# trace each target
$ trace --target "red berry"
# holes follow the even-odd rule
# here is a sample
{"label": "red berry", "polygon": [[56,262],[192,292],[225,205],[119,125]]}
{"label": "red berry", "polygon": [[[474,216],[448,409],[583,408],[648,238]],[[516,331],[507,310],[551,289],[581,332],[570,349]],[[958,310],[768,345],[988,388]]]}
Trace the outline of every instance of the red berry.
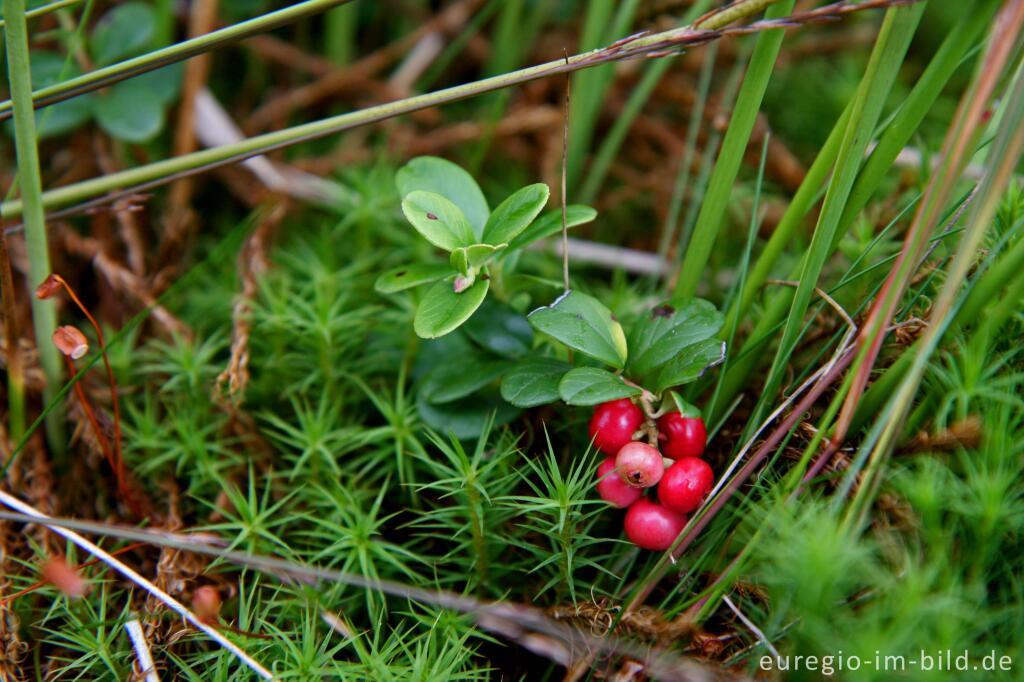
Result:
{"label": "red berry", "polygon": [[615,471],[615,458],[610,456],[598,466],[597,473],[599,479],[596,487],[600,497],[614,506],[620,508],[624,508],[629,506],[642,496],[641,490],[627,484]]}
{"label": "red berry", "polygon": [[615,457],[615,466],[621,477],[628,485],[638,488],[646,488],[656,485],[660,480],[664,472],[664,465],[661,453],[653,447],[641,441],[634,441],[623,446]]}
{"label": "red berry", "polygon": [[644,420],[644,415],[642,410],[627,398],[599,404],[595,410],[589,426],[589,434],[593,440],[596,447],[603,452],[610,455],[616,455],[621,448],[632,440],[634,434],[640,427]]}
{"label": "red berry", "polygon": [[686,524],[686,516],[671,510],[646,498],[641,498],[631,505],[625,515],[624,526],[625,532],[630,541],[643,549],[663,551],[670,547]]}
{"label": "red berry", "polygon": [[701,417],[684,417],[678,412],[670,412],[662,416],[658,421],[658,428],[661,435],[664,439],[662,449],[665,455],[673,459],[679,459],[685,457],[698,457],[702,455],[706,445],[707,435],[705,425]]}
{"label": "red berry", "polygon": [[704,460],[694,457],[685,457],[676,461],[667,469],[658,486],[658,497],[666,507],[683,514],[691,513],[698,508],[713,487],[714,475],[711,468]]}

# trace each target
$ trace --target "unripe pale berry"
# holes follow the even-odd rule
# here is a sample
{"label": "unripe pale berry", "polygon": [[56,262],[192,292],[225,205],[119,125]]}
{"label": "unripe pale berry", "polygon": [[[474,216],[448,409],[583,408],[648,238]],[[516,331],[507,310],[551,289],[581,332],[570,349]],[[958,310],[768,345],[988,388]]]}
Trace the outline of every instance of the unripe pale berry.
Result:
{"label": "unripe pale berry", "polygon": [[603,403],[596,407],[589,425],[589,434],[593,440],[596,447],[604,453],[615,456],[621,448],[632,440],[634,434],[644,422],[644,412],[627,398],[617,400]]}
{"label": "unripe pale berry", "polygon": [[706,445],[707,435],[705,425],[701,417],[685,417],[678,412],[670,412],[662,416],[658,421],[658,429],[660,434],[662,451],[667,456],[673,459],[679,459],[685,457],[698,457],[702,455]]}
{"label": "unripe pale berry", "polygon": [[646,488],[656,485],[660,480],[664,472],[664,463],[661,453],[655,448],[641,441],[634,441],[627,444],[621,448],[615,458],[615,467],[624,481],[631,486],[638,488]]}
{"label": "unripe pale berry", "polygon": [[667,469],[658,486],[658,496],[661,503],[672,510],[684,514],[691,513],[699,507],[713,486],[714,476],[711,468],[704,460],[694,457],[685,457],[676,461]]}
{"label": "unripe pale berry", "polygon": [[669,548],[684,528],[687,520],[686,516],[671,510],[646,498],[641,498],[631,505],[625,516],[624,527],[627,538],[641,548],[656,551],[663,551]]}
{"label": "unripe pale berry", "polygon": [[598,467],[597,474],[599,479],[596,487],[600,497],[614,506],[620,508],[628,507],[642,495],[642,491],[627,484],[615,471],[615,457],[608,456]]}

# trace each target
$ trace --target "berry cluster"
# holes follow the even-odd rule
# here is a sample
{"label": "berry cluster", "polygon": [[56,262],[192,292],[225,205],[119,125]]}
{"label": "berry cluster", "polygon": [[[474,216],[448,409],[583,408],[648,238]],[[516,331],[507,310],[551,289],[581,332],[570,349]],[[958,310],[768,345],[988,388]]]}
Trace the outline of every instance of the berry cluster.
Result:
{"label": "berry cluster", "polygon": [[[588,430],[596,448],[609,455],[597,468],[597,490],[602,499],[619,508],[628,508],[624,522],[625,534],[634,544],[645,549],[663,551],[673,543],[685,525],[689,514],[698,508],[713,486],[714,476],[710,466],[701,458],[706,444],[706,430],[702,417],[688,417],[676,411],[663,414],[655,422],[647,418],[643,410],[627,398],[601,404],[596,408]],[[658,503],[644,496],[643,489],[657,486]],[[640,439],[645,437],[659,445],[660,449]]]}

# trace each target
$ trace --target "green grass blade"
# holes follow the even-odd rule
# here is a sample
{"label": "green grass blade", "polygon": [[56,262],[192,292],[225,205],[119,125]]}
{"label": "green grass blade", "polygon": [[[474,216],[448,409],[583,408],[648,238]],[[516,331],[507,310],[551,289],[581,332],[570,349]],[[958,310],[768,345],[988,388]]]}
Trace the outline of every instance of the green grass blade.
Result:
{"label": "green grass blade", "polygon": [[[13,104],[16,149],[23,207],[23,219],[29,263],[29,278],[31,288],[42,283],[51,272],[35,124],[35,117],[31,102],[32,92],[28,40],[24,0],[4,0],[5,32],[10,86]],[[32,295],[31,300],[35,340],[47,383],[43,398],[49,400],[60,383],[62,375],[61,360],[51,338],[57,326],[56,302],[52,300],[40,300]],[[47,421],[47,433],[51,446],[58,451],[63,451],[61,420],[62,416],[58,410]]]}
{"label": "green grass blade", "polygon": [[[630,128],[659,82],[673,62],[669,57],[646,66],[643,77],[631,93],[622,111],[616,119],[611,129],[604,138],[592,163],[579,197],[583,204],[591,204],[599,192],[608,171]],[[682,24],[689,23],[707,9],[711,0],[699,0],[687,12]],[[700,111],[695,109],[695,117],[699,121]]]}
{"label": "green grass blade", "polygon": [[[77,77],[33,91],[31,100],[36,109],[68,99],[80,94],[113,84],[140,74],[202,54],[223,45],[235,42],[260,32],[264,32],[351,1],[347,0],[309,0],[301,3],[245,21],[233,24],[221,29],[105,67],[94,70]],[[11,100],[0,102],[0,120],[10,117],[13,109]]]}
{"label": "green grass blade", "polygon": [[[784,31],[773,30],[759,34],[750,61],[750,65],[738,97],[697,221],[697,227],[691,239],[681,266],[673,298],[677,304],[695,296],[720,228],[743,156],[784,36]],[[786,0],[770,7],[766,15],[768,19],[784,16],[793,10],[794,0]]]}
{"label": "green grass blade", "polygon": [[923,3],[888,10],[865,75],[852,106],[849,123],[838,155],[836,169],[826,194],[821,214],[801,271],[779,347],[754,414],[753,423],[759,420],[768,401],[773,400],[805,323],[804,319],[823,267],[831,251],[843,212],[865,152],[899,69],[924,9]]}

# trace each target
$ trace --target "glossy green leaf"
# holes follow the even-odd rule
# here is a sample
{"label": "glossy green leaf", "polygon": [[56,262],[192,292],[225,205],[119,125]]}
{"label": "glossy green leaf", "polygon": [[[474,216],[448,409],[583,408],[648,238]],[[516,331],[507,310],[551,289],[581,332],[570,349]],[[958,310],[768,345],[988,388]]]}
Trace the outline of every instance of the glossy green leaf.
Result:
{"label": "glossy green leaf", "polygon": [[90,47],[96,65],[106,65],[141,52],[153,40],[156,30],[156,16],[151,6],[143,2],[127,2],[114,7],[100,18],[91,34]]}
{"label": "glossy green leaf", "polygon": [[417,190],[407,195],[402,202],[402,210],[406,217],[419,233],[434,245],[447,251],[472,245],[475,240],[472,230],[460,208],[443,196],[435,193]]}
{"label": "glossy green leaf", "polygon": [[175,101],[179,96],[183,79],[185,63],[179,62],[142,74],[132,77],[131,81],[133,85],[141,90],[145,89],[151,96],[156,98],[165,107]]}
{"label": "glossy green leaf", "polygon": [[481,238],[490,212],[487,202],[479,186],[470,174],[456,164],[441,158],[428,156],[412,159],[396,173],[396,182],[400,195],[403,199],[409,194],[417,190],[433,192],[444,196],[458,207],[471,225],[475,241]]}
{"label": "glossy green leaf", "polygon": [[695,298],[678,309],[668,304],[656,307],[633,325],[629,339],[631,354],[629,365],[631,376],[643,376],[674,359],[685,348],[715,335],[723,326],[723,316],[710,302]]}
{"label": "glossy green leaf", "polygon": [[529,314],[528,319],[535,329],[552,337],[573,349],[583,353],[605,364],[621,369],[626,364],[627,348],[621,325],[613,318],[608,308],[595,298],[577,291],[571,291],[565,293],[549,306],[538,308]]}
{"label": "glossy green leaf", "polygon": [[722,363],[725,359],[726,353],[726,342],[716,339],[707,339],[682,350],[676,358],[661,369],[654,383],[654,391],[660,392],[668,388],[689,383],[701,377],[707,369]]}
{"label": "glossy green leaf", "polygon": [[496,360],[471,355],[450,358],[430,371],[424,378],[420,390],[427,401],[433,404],[441,404],[451,402],[470,395],[499,378],[512,364],[507,360]]}
{"label": "glossy green leaf", "polygon": [[380,275],[377,279],[374,286],[377,292],[387,294],[399,292],[413,287],[432,282],[452,274],[452,268],[443,264],[412,264],[395,268]]}
{"label": "glossy green leaf", "polygon": [[513,405],[525,408],[554,402],[560,399],[559,383],[563,376],[573,367],[569,364],[552,358],[542,357],[526,358],[513,367],[502,377],[501,394],[504,399]]}
{"label": "glossy green leaf", "polygon": [[551,192],[545,183],[536,183],[522,188],[512,194],[496,207],[489,217],[483,232],[483,241],[495,245],[509,242],[526,229],[534,220],[547,203]]}
{"label": "glossy green leaf", "polygon": [[533,330],[525,315],[501,303],[488,298],[461,328],[473,341],[495,354],[515,358],[524,356],[531,351],[533,343]]}
{"label": "glossy green leaf", "polygon": [[[523,248],[531,243],[561,232],[562,222],[562,213],[560,208],[549,212],[538,218],[509,243],[509,251]],[[593,221],[597,215],[597,211],[591,207],[580,205],[569,205],[566,210],[566,225],[570,228]]]}
{"label": "glossy green leaf", "polygon": [[495,426],[507,424],[519,414],[521,410],[508,404],[495,392],[475,395],[452,402],[439,405],[429,404],[421,393],[417,397],[417,411],[425,424],[440,433],[453,435],[462,440],[475,440],[479,438],[487,421],[493,413]]}
{"label": "glossy green leaf", "polygon": [[125,142],[136,143],[146,142],[156,136],[164,126],[164,108],[158,99],[148,95],[148,91],[138,88],[130,81],[125,81],[112,87],[105,93],[96,98],[95,111],[97,121],[104,130],[112,136]]}
{"label": "glossy green leaf", "polygon": [[422,338],[434,338],[445,335],[458,327],[470,317],[480,305],[486,296],[489,286],[489,280],[480,276],[471,287],[460,293],[454,293],[452,282],[448,280],[438,281],[427,291],[415,315],[414,328],[416,334]]}
{"label": "glossy green leaf", "polygon": [[622,377],[602,369],[591,367],[580,367],[570,371],[563,376],[558,386],[559,397],[568,404],[584,406],[597,404],[622,398],[638,396],[642,393],[640,389],[626,384]]}

